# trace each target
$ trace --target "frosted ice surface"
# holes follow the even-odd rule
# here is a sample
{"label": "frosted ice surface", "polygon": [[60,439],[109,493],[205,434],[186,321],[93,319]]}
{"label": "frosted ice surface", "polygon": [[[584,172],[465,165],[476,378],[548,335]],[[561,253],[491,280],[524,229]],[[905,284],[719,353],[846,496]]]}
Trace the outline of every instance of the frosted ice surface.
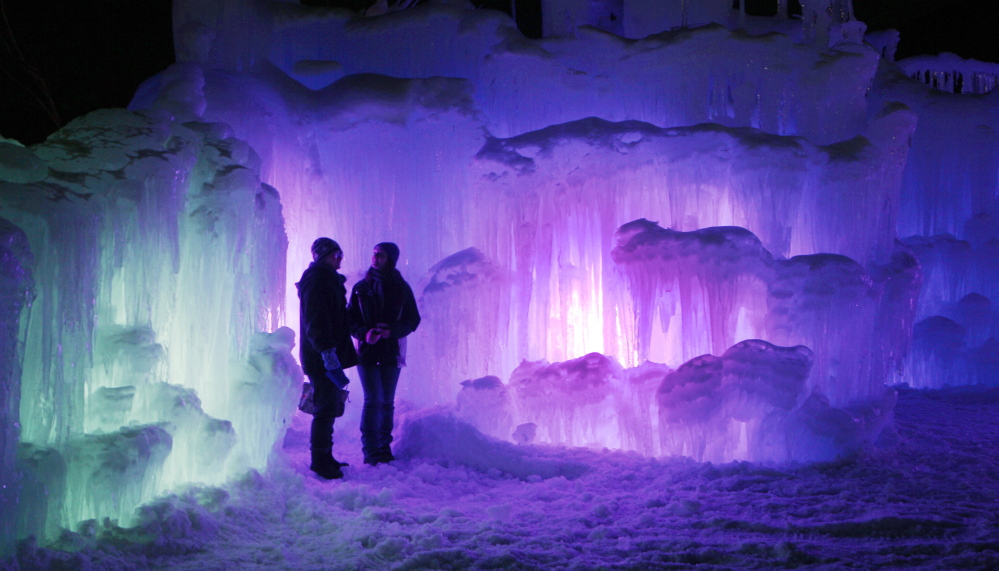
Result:
{"label": "frosted ice surface", "polygon": [[[301,61],[341,62],[344,74],[375,73],[398,77],[464,77],[473,83],[492,134],[504,137],[594,115],[612,121],[636,119],[662,126],[690,125],[710,121],[732,126],[754,126],[779,134],[800,134],[822,144],[849,138],[863,130],[867,90],[877,65],[876,53],[860,44],[842,44],[825,53],[780,34],[751,35],[731,31],[717,24],[656,34],[634,42],[594,29],[580,29],[574,37],[527,40],[521,36],[510,19],[497,12],[443,4],[426,4],[377,18],[350,17],[346,12],[312,10],[286,3],[272,2],[268,10],[258,10],[246,3],[231,2],[225,11],[217,4],[182,2],[175,6],[175,41],[182,57],[208,67],[247,71],[266,59],[307,86],[318,89],[317,76],[300,74]],[[716,14],[728,8],[721,2],[687,22],[692,26],[720,20]],[[701,2],[691,2],[692,10],[700,10]],[[260,41],[257,31],[272,40]],[[184,30],[201,30],[192,36]],[[332,81],[337,74],[323,75]]]}
{"label": "frosted ice surface", "polygon": [[[5,353],[4,365],[22,366],[19,417],[4,415],[5,434],[20,420],[21,467],[24,471],[21,528],[45,536],[57,525],[71,526],[81,519],[108,517],[127,523],[135,506],[170,486],[194,480],[218,482],[251,466],[263,467],[293,408],[289,390],[301,373],[290,353],[294,342],[290,331],[275,334],[281,341],[262,348],[250,342],[254,333],[276,327],[281,318],[286,241],[277,193],[258,179],[259,160],[253,150],[216,125],[175,122],[169,113],[103,110],[75,120],[41,144],[29,149],[0,142],[3,168],[0,184],[0,215],[23,233],[25,253],[35,256],[31,273],[36,285],[30,307],[21,312],[16,337],[24,356]],[[38,458],[60,459],[68,468],[50,475],[33,471]],[[239,423],[237,411],[254,415],[238,438],[229,419]],[[50,510],[27,516],[47,493]],[[251,381],[267,387],[262,396],[244,388]],[[233,373],[249,358],[254,375]],[[4,264],[4,278],[17,275],[13,261]],[[2,296],[7,308],[19,298],[10,291]],[[5,444],[3,474],[12,471]],[[4,352],[13,337],[4,335]],[[44,165],[45,179],[34,175]],[[5,408],[19,404],[5,398]]]}
{"label": "frosted ice surface", "polygon": [[949,235],[965,239],[965,225],[975,217],[984,214],[994,217],[999,210],[999,199],[995,192],[999,153],[997,104],[999,93],[994,92],[979,97],[934,91],[921,82],[910,78],[896,66],[883,62],[871,87],[870,98],[872,109],[889,101],[901,102],[920,117],[912,136],[909,159],[905,166],[899,206],[898,233],[899,237]]}
{"label": "frosted ice surface", "polygon": [[999,325],[999,318],[990,299],[978,293],[970,293],[960,299],[953,310],[957,321],[963,324],[967,332],[969,345],[977,345],[989,338],[999,335],[999,331],[996,326]]}
{"label": "frosted ice surface", "polygon": [[[521,358],[567,360],[594,351],[611,354],[630,366],[640,362],[625,345],[630,325],[625,307],[618,307],[608,251],[617,226],[632,219],[653,216],[676,229],[691,230],[707,226],[740,225],[757,233],[769,249],[782,255],[823,251],[845,254],[863,262],[887,259],[892,247],[896,191],[913,117],[898,107],[874,119],[864,136],[821,148],[803,139],[712,125],[664,129],[635,121],[610,122],[592,118],[557,124],[566,105],[538,111],[502,109],[512,117],[531,117],[541,129],[501,139],[489,137],[491,96],[474,80],[432,79],[402,80],[368,74],[346,77],[319,91],[308,90],[264,63],[247,74],[204,72],[205,119],[231,124],[235,133],[261,152],[261,177],[280,191],[289,239],[289,268],[306,267],[309,243],[315,236],[333,233],[346,249],[345,273],[355,279],[367,264],[369,246],[389,236],[403,246],[402,271],[412,282],[449,254],[473,246],[512,278],[508,298],[498,300],[517,325],[499,331],[498,351],[483,351],[468,359],[456,354],[456,371],[446,372],[414,399],[438,403],[454,394],[458,381],[494,373],[505,378]],[[767,57],[800,49],[802,58],[818,57],[809,46],[775,48],[781,37],[733,39],[726,29],[711,28],[690,32],[693,38],[660,38],[655,45],[708,47],[734,40],[756,46],[726,54],[763,50]],[[181,104],[199,89],[199,77],[180,68],[150,83],[175,86],[167,90],[150,87],[131,106],[170,109],[171,92],[181,93]],[[610,65],[613,58],[588,43],[609,43],[612,54],[619,39],[600,37],[554,44],[559,54],[544,57],[569,66]],[[416,8],[383,20],[363,22],[362,28],[376,31],[394,21],[402,29],[418,21]],[[540,87],[545,93],[592,92],[588,78],[577,85]],[[497,96],[496,101],[541,101],[526,91]],[[432,336],[445,350],[463,352],[464,340],[453,346],[437,340],[455,333]],[[829,111],[821,125],[846,125],[853,119],[828,120],[840,112]],[[496,85],[510,85],[513,71],[501,71]],[[545,78],[530,61],[519,73],[531,70],[531,78]],[[622,119],[633,111],[597,102],[601,109],[620,110]],[[430,359],[423,367],[439,373],[441,359]],[[401,152],[372,152],[387,141]],[[849,135],[864,127],[863,111]],[[693,121],[711,120],[710,114],[700,112]],[[389,212],[378,212],[377,204],[392,204]],[[597,114],[595,109],[579,111],[574,117]],[[293,323],[296,303],[286,302]],[[858,65],[866,56],[841,59]],[[643,70],[654,64],[647,61],[632,64]],[[481,334],[458,337],[478,343]],[[860,76],[854,71],[844,72],[850,82]],[[677,74],[702,73],[695,67]]]}
{"label": "frosted ice surface", "polygon": [[9,525],[16,522],[18,540],[32,535],[38,538],[55,537],[63,525],[67,483],[67,469],[66,456],[51,448],[36,446],[26,442],[21,442],[17,449],[18,504],[14,510],[5,513],[15,515],[4,520]]}
{"label": "frosted ice surface", "polygon": [[[31,302],[34,286],[32,275],[33,258],[24,232],[0,217],[0,411],[4,412],[0,418],[0,480],[3,484],[0,488],[0,510],[5,514],[15,514],[18,501],[18,479],[16,475],[16,457],[20,438],[19,423],[19,409],[21,390],[21,375],[23,351],[19,338],[20,329],[19,323],[23,310]],[[0,523],[0,557],[12,548],[15,535],[16,518],[7,516]],[[0,171],[0,181],[8,175]]]}
{"label": "frosted ice surface", "polygon": [[227,419],[231,420],[237,441],[223,473],[229,474],[240,473],[246,469],[266,466],[274,447],[280,445],[290,417],[296,411],[304,376],[293,354],[295,343],[295,333],[289,327],[281,327],[272,333],[259,332],[253,333],[246,361],[239,366],[231,365],[229,382],[232,405],[228,410]]}
{"label": "frosted ice surface", "polygon": [[484,434],[502,440],[509,440],[513,432],[514,410],[510,393],[500,379],[494,376],[487,376],[478,379],[462,381],[462,387],[455,399],[455,413],[458,418],[470,424]]}
{"label": "frosted ice surface", "polygon": [[882,61],[891,62],[895,61],[895,56],[900,38],[899,30],[891,29],[872,31],[865,33],[863,40],[874,48],[880,54]]}
{"label": "frosted ice surface", "polygon": [[645,361],[636,367],[625,370],[624,394],[618,412],[622,429],[622,448],[636,451],[649,456],[659,455],[662,449],[660,441],[658,405],[656,395],[665,376],[673,370],[667,365]]}
{"label": "frosted ice surface", "polygon": [[909,372],[912,386],[919,388],[938,388],[943,386],[972,384],[974,378],[966,354],[966,329],[957,322],[942,316],[932,316],[915,323],[913,330],[912,353],[909,363]]}
{"label": "frosted ice surface", "polygon": [[66,495],[63,522],[76,522],[109,516],[124,525],[131,525],[135,507],[155,494],[159,490],[158,481],[161,466],[170,454],[173,441],[165,429],[155,424],[124,428],[114,433],[99,435],[82,435],[71,439],[66,450]]}
{"label": "frosted ice surface", "polygon": [[933,315],[919,321],[914,325],[912,348],[905,365],[908,372],[905,379],[911,386],[919,388],[937,388],[973,384],[995,385],[999,377],[996,373],[997,330],[999,330],[999,319],[989,299],[977,293],[970,293],[955,304],[943,307],[942,315]]}
{"label": "frosted ice surface", "polygon": [[925,277],[919,300],[919,317],[943,314],[966,296],[974,293],[990,299],[999,299],[999,283],[994,277],[999,266],[999,242],[992,241],[979,245],[947,235],[929,237],[913,236],[904,240],[921,265]]}
{"label": "frosted ice surface", "polygon": [[[410,336],[409,347],[413,356],[408,362],[415,369],[426,371],[426,379],[418,384],[400,387],[401,393],[418,402],[451,403],[459,393],[459,382],[509,369],[501,363],[516,341],[509,336],[516,334],[511,328],[510,274],[476,248],[468,248],[445,258],[433,266],[417,288],[422,319],[419,334]],[[490,430],[482,430],[488,434],[495,434]],[[474,388],[483,388],[479,382]]]}
{"label": "frosted ice surface", "polygon": [[737,460],[766,461],[807,461],[828,460],[853,453],[874,441],[888,421],[893,401],[878,400],[878,409],[868,415],[876,419],[865,423],[859,419],[869,410],[874,411],[874,404],[855,412],[832,407],[821,393],[813,392],[809,397],[806,385],[814,355],[806,346],[781,347],[756,339],[739,342],[719,357],[708,354],[690,360],[665,378],[657,394],[659,405],[659,428],[664,453],[689,456],[699,460],[718,462]]}
{"label": "frosted ice surface", "polygon": [[463,382],[455,400],[454,416],[485,434],[500,440],[522,443],[544,443],[633,450],[650,455],[660,454],[656,393],[663,379],[672,369],[665,365],[648,362],[634,368],[624,369],[612,359],[595,353],[573,360],[557,363],[523,361],[513,372],[507,385],[493,375]]}
{"label": "frosted ice surface", "polygon": [[787,415],[772,415],[764,422],[761,447],[767,457],[780,461],[791,460],[802,462],[827,461],[837,458],[848,457],[857,452],[871,447],[886,430],[891,431],[896,394],[890,390],[879,400],[866,405],[842,408],[833,407],[821,393],[812,393],[801,406]]}
{"label": "frosted ice surface", "polygon": [[[674,361],[676,355],[682,355],[682,361],[707,352],[720,353],[735,342],[735,336],[744,333],[737,326],[741,308],[746,308],[749,314],[763,314],[766,285],[772,281],[773,258],[752,232],[740,227],[714,227],[688,232],[681,232],[663,228],[642,218],[624,225],[618,230],[618,244],[611,254],[615,262],[622,269],[630,284],[630,295],[635,299],[639,358]],[[679,330],[667,355],[651,355],[653,329],[657,324],[663,333]]]}
{"label": "frosted ice surface", "polygon": [[44,179],[48,174],[47,165],[32,152],[15,141],[6,140],[0,137],[0,180],[7,182],[20,183],[36,182]]}
{"label": "frosted ice surface", "polygon": [[891,367],[900,363],[908,342],[921,275],[915,261],[904,252],[898,252],[892,262],[872,273],[846,256],[831,254],[799,255],[788,260],[775,259],[748,230],[734,227],[707,228],[687,233],[666,229],[644,219],[622,225],[612,257],[626,278],[634,303],[639,357],[671,362],[678,356],[689,360],[699,353],[721,354],[728,346],[748,338],[760,338],[784,345],[804,345],[815,349],[815,365],[808,381],[808,389],[819,388],[837,407],[878,395]]}
{"label": "frosted ice surface", "polygon": [[690,456],[698,460],[721,462],[737,459],[769,460],[761,449],[761,442],[765,439],[761,426],[764,420],[774,414],[785,414],[794,408],[804,388],[812,362],[812,353],[807,347],[778,347],[759,340],[747,340],[736,344],[720,357],[705,355],[687,362],[665,378],[658,392],[660,422],[659,427],[665,454]]}
{"label": "frosted ice surface", "polygon": [[935,55],[921,55],[907,58],[896,63],[911,77],[923,82],[934,89],[950,93],[983,94],[992,91],[999,82],[999,63],[986,62],[962,58],[952,53],[945,52]]}
{"label": "frosted ice surface", "polygon": [[766,339],[783,345],[802,344],[814,349],[815,363],[808,387],[820,389],[836,406],[880,396],[890,370],[900,362],[907,348],[913,317],[913,308],[921,277],[918,265],[901,252],[902,264],[872,273],[847,257],[824,254],[794,257],[777,265],[775,281],[768,286]]}
{"label": "frosted ice surface", "polygon": [[524,362],[513,372],[509,383],[515,394],[520,421],[534,423],[538,428],[537,436],[541,441],[577,445],[595,445],[619,439],[617,422],[613,415],[613,405],[623,372],[619,364],[600,354],[593,353],[564,363]]}
{"label": "frosted ice surface", "polygon": [[517,427],[513,439],[519,442],[534,442],[632,450],[654,455],[659,453],[658,417],[656,411],[655,393],[663,378],[671,369],[664,365],[646,362],[635,368],[623,369],[614,359],[594,353],[575,359],[558,363],[524,361],[511,375],[507,390],[513,392]]}

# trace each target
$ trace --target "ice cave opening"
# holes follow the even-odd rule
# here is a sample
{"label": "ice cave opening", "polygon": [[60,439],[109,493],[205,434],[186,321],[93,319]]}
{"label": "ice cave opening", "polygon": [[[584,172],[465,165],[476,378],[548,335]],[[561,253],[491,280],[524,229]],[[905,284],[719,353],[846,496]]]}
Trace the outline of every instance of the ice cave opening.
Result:
{"label": "ice cave opening", "polygon": [[751,16],[727,0],[544,0],[544,38],[526,39],[509,15],[458,0],[387,4],[367,14],[282,0],[174,0],[176,63],[143,83],[128,108],[90,112],[33,147],[0,137],[0,374],[0,557],[24,537],[51,538],[85,520],[133,523],[137,507],[187,483],[220,485],[252,469],[262,469],[291,424],[302,378],[295,351],[298,319],[294,283],[309,261],[309,244],[320,235],[341,243],[349,282],[362,276],[372,245],[388,239],[402,246],[401,270],[415,289],[424,322],[409,342],[410,359],[400,396],[413,409],[442,410],[497,441],[635,451],[648,457],[685,456],[700,462],[807,462],[836,459],[875,444],[892,426],[897,386],[999,385],[999,237],[997,64],[944,56],[893,62],[897,33],[866,33],[847,0],[801,0],[801,14],[790,17],[782,0],[774,17]]}

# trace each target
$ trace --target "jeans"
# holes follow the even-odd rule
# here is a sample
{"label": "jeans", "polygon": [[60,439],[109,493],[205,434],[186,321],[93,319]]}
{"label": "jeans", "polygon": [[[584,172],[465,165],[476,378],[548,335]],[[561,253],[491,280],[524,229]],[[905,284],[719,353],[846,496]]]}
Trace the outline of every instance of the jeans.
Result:
{"label": "jeans", "polygon": [[[313,417],[310,434],[310,445],[313,450],[330,450],[332,446],[333,423],[336,418],[342,415],[342,409],[340,403],[342,402],[341,391],[326,375],[308,375],[313,387],[316,411]],[[347,380],[342,368],[329,372],[343,381]]]}
{"label": "jeans", "polygon": [[361,422],[362,450],[366,461],[386,456],[391,454],[392,431],[394,419],[394,399],[401,368],[389,365],[358,365],[358,371],[364,394]]}

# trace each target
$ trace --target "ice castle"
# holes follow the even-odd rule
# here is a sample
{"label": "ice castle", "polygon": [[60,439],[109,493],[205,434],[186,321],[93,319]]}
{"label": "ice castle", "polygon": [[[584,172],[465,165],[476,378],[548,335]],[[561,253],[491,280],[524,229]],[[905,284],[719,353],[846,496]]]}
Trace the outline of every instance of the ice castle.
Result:
{"label": "ice castle", "polygon": [[309,261],[309,243],[328,235],[344,246],[347,278],[359,279],[373,244],[388,239],[402,246],[401,270],[416,291],[425,322],[410,341],[410,367],[399,396],[419,406],[447,406],[485,434],[513,442],[605,447],[715,461],[824,461],[869,446],[891,425],[895,385],[999,384],[999,224],[996,65],[944,56],[893,62],[897,33],[867,33],[845,0],[773,0],[772,16],[755,16],[728,0],[545,0],[542,4],[543,39],[526,39],[510,15],[461,0],[381,4],[364,14],[282,0],[174,0],[176,63],[141,86],[128,109],[103,110],[80,117],[37,146],[0,139],[0,555],[29,534],[43,539],[87,519],[128,525],[138,504],[186,483],[218,484],[251,468],[262,469],[292,415],[302,375],[295,358],[297,302],[292,284]]}

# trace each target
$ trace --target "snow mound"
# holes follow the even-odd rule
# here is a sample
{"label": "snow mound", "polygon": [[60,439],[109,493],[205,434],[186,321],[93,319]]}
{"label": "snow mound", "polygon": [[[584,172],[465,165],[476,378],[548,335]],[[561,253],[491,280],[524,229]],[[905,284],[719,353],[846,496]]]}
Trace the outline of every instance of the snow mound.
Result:
{"label": "snow mound", "polygon": [[523,481],[535,475],[545,479],[561,477],[572,480],[579,477],[588,471],[589,467],[583,464],[562,460],[546,455],[541,449],[530,447],[521,447],[505,442],[498,441],[483,434],[451,413],[438,409],[425,409],[413,413],[403,420],[400,441],[396,449],[396,455],[402,460],[419,458],[447,465],[456,463],[484,473],[495,471],[508,474]]}

